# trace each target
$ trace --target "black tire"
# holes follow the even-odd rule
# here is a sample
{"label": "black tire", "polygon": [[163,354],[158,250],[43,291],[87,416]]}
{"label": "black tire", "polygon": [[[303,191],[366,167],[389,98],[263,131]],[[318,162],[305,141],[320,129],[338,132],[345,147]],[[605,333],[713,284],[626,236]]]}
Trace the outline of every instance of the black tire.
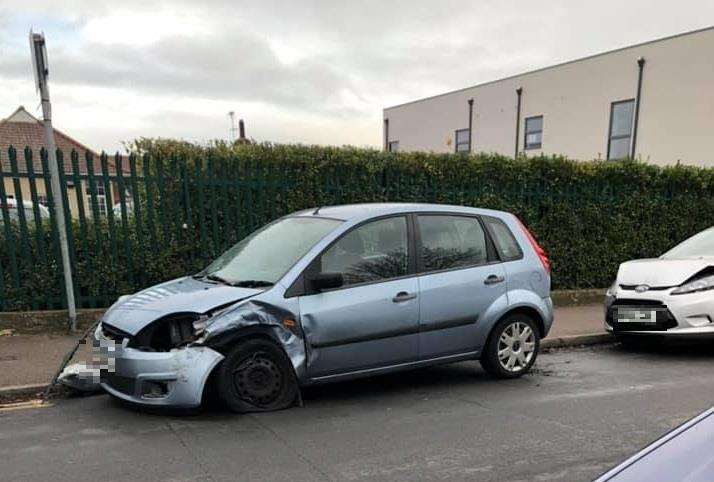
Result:
{"label": "black tire", "polygon": [[[504,379],[517,378],[528,372],[535,362],[540,349],[540,334],[536,323],[529,317],[523,314],[512,314],[503,318],[495,325],[490,334],[480,358],[480,362],[485,371],[493,377]],[[513,368],[507,369],[499,358],[499,349],[505,349],[507,345],[500,340],[506,331],[506,336],[514,333],[513,329],[522,329],[524,334],[529,333],[524,329],[527,325],[532,335],[527,337],[528,343],[533,343],[532,356],[528,357],[522,341],[514,342],[516,352],[511,352],[517,359]],[[519,357],[519,353],[523,353],[524,361]]]}
{"label": "black tire", "polygon": [[217,379],[218,395],[228,408],[239,413],[272,411],[287,408],[293,404],[298,394],[298,388],[293,369],[283,350],[271,341],[263,339],[250,339],[238,343],[230,352],[218,368]]}

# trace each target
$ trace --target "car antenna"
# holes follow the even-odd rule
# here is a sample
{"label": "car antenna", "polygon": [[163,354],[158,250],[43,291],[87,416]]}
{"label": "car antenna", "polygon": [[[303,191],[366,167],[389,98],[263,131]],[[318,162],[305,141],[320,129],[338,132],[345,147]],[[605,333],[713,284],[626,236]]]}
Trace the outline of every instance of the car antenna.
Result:
{"label": "car antenna", "polygon": [[313,212],[312,215],[316,215],[319,214],[319,210],[321,209],[321,206],[317,207]]}

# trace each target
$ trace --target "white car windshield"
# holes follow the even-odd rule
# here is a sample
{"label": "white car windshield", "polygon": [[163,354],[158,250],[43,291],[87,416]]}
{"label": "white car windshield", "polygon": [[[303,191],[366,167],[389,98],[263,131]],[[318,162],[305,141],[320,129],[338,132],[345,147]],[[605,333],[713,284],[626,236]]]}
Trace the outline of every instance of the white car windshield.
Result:
{"label": "white car windshield", "polygon": [[245,238],[220,256],[196,277],[204,277],[234,285],[260,287],[274,284],[303,256],[322,238],[342,223],[338,220],[315,217],[294,217],[282,219],[269,224]]}
{"label": "white car windshield", "polygon": [[662,255],[661,258],[668,259],[699,258],[708,257],[714,257],[714,226],[697,234],[689,238]]}

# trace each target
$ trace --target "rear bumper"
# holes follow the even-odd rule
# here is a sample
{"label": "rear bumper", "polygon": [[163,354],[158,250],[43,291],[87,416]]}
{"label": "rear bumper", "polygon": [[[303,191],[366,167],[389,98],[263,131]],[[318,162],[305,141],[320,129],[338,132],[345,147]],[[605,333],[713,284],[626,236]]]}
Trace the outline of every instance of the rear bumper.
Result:
{"label": "rear bumper", "polygon": [[103,389],[110,394],[125,401],[147,406],[161,406],[187,408],[200,406],[205,384],[212,370],[225,356],[207,347],[187,347],[167,352],[149,352],[118,345],[102,336],[100,325],[94,335],[94,347],[100,354],[101,362],[103,366],[100,384]]}

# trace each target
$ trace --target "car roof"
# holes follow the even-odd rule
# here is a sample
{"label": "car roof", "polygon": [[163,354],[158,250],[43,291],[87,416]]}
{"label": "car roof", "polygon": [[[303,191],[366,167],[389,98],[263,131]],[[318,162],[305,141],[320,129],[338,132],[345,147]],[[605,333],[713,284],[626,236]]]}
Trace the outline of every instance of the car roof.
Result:
{"label": "car roof", "polygon": [[327,206],[300,211],[293,214],[295,216],[315,216],[338,219],[346,221],[351,221],[361,219],[365,219],[390,214],[395,214],[409,212],[447,212],[467,214],[474,214],[491,215],[500,217],[507,213],[501,211],[454,205],[421,203],[364,203],[362,204],[354,204],[331,206]]}

